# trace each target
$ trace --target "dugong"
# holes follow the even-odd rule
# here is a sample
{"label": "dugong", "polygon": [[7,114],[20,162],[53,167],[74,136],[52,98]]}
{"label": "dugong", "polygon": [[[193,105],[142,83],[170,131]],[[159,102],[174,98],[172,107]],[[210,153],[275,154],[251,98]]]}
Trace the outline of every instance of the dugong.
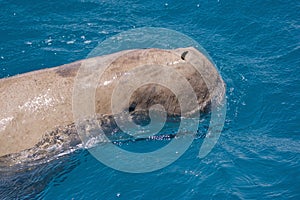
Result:
{"label": "dugong", "polygon": [[[222,100],[225,95],[225,84],[218,72],[210,60],[204,55],[196,49],[192,47],[171,50],[155,49],[141,49],[127,50],[107,55],[86,59],[57,67],[40,70],[2,79],[0,81],[0,157],[11,154],[15,154],[28,149],[32,149],[38,145],[48,147],[50,143],[60,142],[63,145],[70,145],[79,143],[76,129],[74,125],[74,118],[72,110],[72,101],[74,97],[74,86],[78,73],[82,66],[88,63],[96,63],[107,64],[108,67],[99,79],[96,86],[95,101],[95,112],[104,118],[103,123],[112,117],[111,100],[114,89],[120,79],[137,66],[152,66],[154,65],[171,67],[188,81],[195,93],[197,98],[197,102],[196,111],[205,112],[209,111],[212,99]],[[148,84],[142,86],[135,91],[130,98],[130,102],[123,109],[131,112],[148,110],[151,105],[159,104],[163,106],[168,115],[182,115],[176,95],[169,89],[157,84]],[[149,76],[158,76],[156,70],[147,72]],[[193,67],[191,63],[196,63],[201,70],[201,74]],[[123,97],[116,97],[121,102]],[[59,135],[62,131],[65,135]],[[195,110],[191,110],[188,112],[194,112]],[[83,87],[89,87],[88,84]]]}

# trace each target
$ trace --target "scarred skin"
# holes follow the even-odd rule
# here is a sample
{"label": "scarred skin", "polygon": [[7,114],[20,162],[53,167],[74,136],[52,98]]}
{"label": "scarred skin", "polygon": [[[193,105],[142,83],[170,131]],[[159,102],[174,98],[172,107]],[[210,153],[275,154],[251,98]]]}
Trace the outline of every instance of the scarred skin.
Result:
{"label": "scarred skin", "polygon": [[[72,110],[72,103],[74,84],[78,72],[80,68],[87,60],[83,60],[53,68],[45,69],[11,77],[0,80],[0,157],[6,155],[20,152],[26,149],[29,149],[36,145],[49,133],[61,128],[67,129],[74,122]],[[172,50],[150,49],[124,51],[109,55],[87,59],[88,61],[97,62],[107,61],[109,66],[99,80],[96,91],[95,100],[96,113],[108,116],[112,115],[111,104],[111,100],[112,92],[117,84],[118,80],[127,72],[137,66],[144,65],[167,65],[172,67],[187,79],[194,90],[197,97],[198,103],[197,109],[202,112],[208,109],[211,98],[217,95],[223,98],[225,91],[225,86],[223,81],[211,62],[202,54],[193,48],[183,48]],[[146,110],[151,106],[155,104],[162,104],[169,115],[180,115],[180,108],[176,96],[168,89],[158,85],[148,85],[140,88],[132,95],[128,107],[123,107],[129,111]],[[191,65],[188,61],[192,59],[200,59],[204,70],[208,77],[205,82],[202,77]],[[206,84],[207,79],[214,90],[209,92]],[[156,72],[151,72],[154,77]],[[122,102],[122,96],[118,97]]]}

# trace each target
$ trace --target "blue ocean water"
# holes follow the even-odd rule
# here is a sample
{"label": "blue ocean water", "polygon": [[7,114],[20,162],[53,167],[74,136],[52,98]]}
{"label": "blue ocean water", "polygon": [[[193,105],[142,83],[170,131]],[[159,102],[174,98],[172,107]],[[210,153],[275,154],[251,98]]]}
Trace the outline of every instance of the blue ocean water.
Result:
{"label": "blue ocean water", "polygon": [[[26,198],[43,199],[300,199],[300,86],[299,82],[300,68],[300,3],[296,1],[225,1],[221,0],[209,1],[159,1],[101,0],[27,1],[15,0],[5,1],[1,0],[0,29],[0,78],[6,77],[34,70],[52,67],[82,59],[103,40],[123,31],[143,27],[162,27],[178,31],[191,37],[204,47],[216,64],[227,86],[227,115],[224,129],[217,144],[207,157],[200,159],[196,157],[202,140],[198,138],[178,161],[169,166],[158,171],[144,174],[131,174],[113,170],[100,163],[85,150],[81,150],[70,153],[46,164],[27,169],[20,175],[16,176],[9,171],[1,175],[1,180],[0,199]],[[153,149],[160,141],[140,141],[126,144],[130,148]]]}

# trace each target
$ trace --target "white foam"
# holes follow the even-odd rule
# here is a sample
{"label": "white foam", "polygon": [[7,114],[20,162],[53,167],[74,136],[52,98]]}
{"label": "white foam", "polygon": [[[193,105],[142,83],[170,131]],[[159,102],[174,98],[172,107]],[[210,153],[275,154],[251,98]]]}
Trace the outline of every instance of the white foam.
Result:
{"label": "white foam", "polygon": [[87,40],[83,42],[86,44],[90,44],[91,42],[91,40]]}
{"label": "white foam", "polygon": [[74,44],[75,42],[75,40],[71,40],[66,42],[68,44]]}

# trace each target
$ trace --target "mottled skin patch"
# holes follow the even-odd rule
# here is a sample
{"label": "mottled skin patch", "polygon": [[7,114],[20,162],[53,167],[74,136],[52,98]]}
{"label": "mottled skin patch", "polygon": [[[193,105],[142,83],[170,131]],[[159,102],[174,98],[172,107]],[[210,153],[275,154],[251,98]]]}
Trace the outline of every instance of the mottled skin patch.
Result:
{"label": "mottled skin patch", "polygon": [[81,61],[77,61],[79,62],[71,63],[73,64],[64,65],[61,67],[55,70],[55,73],[62,77],[75,77],[79,68],[81,65]]}

